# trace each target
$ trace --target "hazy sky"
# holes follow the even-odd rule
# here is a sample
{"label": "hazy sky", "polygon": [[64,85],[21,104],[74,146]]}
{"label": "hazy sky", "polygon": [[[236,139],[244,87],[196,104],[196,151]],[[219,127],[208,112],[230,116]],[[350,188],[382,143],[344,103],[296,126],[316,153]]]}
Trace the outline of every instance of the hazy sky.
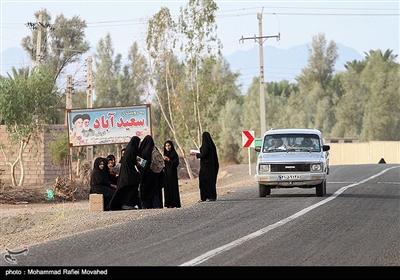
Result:
{"label": "hazy sky", "polygon": [[[224,45],[223,54],[228,55],[238,50],[246,50],[260,45],[253,40],[245,40],[243,44],[238,42],[241,37],[251,37],[259,35],[259,26],[256,13],[262,13],[262,26],[263,36],[273,36],[280,33],[280,40],[273,38],[266,39],[263,44],[285,49],[311,42],[313,36],[323,32],[328,41],[332,40],[354,49],[364,56],[364,52],[380,49],[384,51],[391,49],[394,54],[399,54],[400,0],[395,1],[215,1],[219,8],[217,12],[218,35]],[[100,0],[88,1],[35,1],[1,0],[1,52],[11,47],[19,47],[22,38],[31,34],[31,30],[24,24],[28,22],[37,22],[33,13],[45,7],[54,19],[61,13],[69,19],[76,15],[87,22],[85,32],[87,39],[94,48],[86,55],[92,55],[100,39],[110,33],[116,53],[120,53],[125,57],[134,40],[143,47],[145,38],[147,20],[160,10],[163,6],[168,7],[175,20],[179,14],[179,8],[185,6],[188,1],[104,1]]]}

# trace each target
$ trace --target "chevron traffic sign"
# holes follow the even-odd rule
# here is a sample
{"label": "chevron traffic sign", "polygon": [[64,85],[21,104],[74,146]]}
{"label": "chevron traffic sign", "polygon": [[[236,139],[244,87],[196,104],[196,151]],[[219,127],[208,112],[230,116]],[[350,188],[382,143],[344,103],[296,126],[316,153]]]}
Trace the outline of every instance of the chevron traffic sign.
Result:
{"label": "chevron traffic sign", "polygon": [[254,142],[254,131],[248,131],[244,130],[242,133],[242,143],[244,148],[253,147],[254,147],[255,143]]}

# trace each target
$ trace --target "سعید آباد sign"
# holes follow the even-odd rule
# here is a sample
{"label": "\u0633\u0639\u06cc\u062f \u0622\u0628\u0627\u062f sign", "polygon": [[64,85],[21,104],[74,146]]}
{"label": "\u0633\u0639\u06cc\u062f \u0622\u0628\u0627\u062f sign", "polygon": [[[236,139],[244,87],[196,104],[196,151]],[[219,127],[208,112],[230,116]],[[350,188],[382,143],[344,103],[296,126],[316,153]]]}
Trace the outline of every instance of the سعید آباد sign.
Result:
{"label": "\u0633\u0639\u06cc\u062f \u0622\u0628\u0627\u062f sign", "polygon": [[136,105],[120,107],[86,108],[88,109],[71,109],[67,111],[67,115],[69,132],[69,146],[75,147],[82,146],[104,145],[111,144],[128,143],[133,136],[138,136],[142,138],[147,135],[151,135],[150,104]]}

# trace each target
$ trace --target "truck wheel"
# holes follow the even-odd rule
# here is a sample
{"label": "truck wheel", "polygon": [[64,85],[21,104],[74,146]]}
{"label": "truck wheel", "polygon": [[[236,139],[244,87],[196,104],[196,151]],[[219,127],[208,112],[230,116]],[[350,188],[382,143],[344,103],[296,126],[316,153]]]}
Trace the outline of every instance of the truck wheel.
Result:
{"label": "truck wheel", "polygon": [[270,195],[271,189],[271,188],[261,184],[259,184],[259,195],[260,197],[264,197],[268,195]]}
{"label": "truck wheel", "polygon": [[317,185],[316,186],[316,195],[320,197],[324,196],[326,193],[326,178],[324,181]]}

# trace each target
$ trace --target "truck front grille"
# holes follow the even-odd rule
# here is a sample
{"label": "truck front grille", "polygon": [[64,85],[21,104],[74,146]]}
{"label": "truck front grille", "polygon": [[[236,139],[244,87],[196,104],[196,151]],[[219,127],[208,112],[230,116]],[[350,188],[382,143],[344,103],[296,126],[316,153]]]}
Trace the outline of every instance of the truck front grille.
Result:
{"label": "truck front grille", "polygon": [[271,164],[271,172],[309,172],[310,170],[310,164]]}

